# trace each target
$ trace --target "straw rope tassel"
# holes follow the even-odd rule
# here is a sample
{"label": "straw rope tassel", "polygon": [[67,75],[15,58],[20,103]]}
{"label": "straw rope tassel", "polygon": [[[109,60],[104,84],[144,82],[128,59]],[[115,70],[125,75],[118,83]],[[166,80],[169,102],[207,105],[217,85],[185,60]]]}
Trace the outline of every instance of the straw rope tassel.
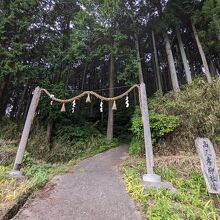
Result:
{"label": "straw rope tassel", "polygon": [[86,103],[91,103],[91,100],[90,95],[89,93],[86,99]]}
{"label": "straw rope tassel", "polygon": [[66,111],[65,107],[65,103],[62,104],[61,112],[65,112]]}
{"label": "straw rope tassel", "polygon": [[112,107],[112,110],[117,110],[116,102],[115,99]]}

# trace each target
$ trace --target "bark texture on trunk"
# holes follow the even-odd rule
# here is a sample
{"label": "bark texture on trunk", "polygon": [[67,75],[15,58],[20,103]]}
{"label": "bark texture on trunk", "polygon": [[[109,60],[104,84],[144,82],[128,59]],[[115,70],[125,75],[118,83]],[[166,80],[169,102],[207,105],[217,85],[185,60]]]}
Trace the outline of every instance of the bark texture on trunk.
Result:
{"label": "bark texture on trunk", "polygon": [[194,23],[192,21],[192,28],[196,41],[199,51],[203,64],[205,72],[205,74],[209,83],[212,81],[211,76],[208,65],[205,55],[205,54],[200,41],[198,35],[196,28]]}
{"label": "bark texture on trunk", "polygon": [[184,46],[180,32],[178,28],[176,28],[176,32],[179,46],[182,59],[185,72],[188,85],[189,84],[193,83],[192,82],[192,78],[190,69],[187,59],[185,51]]}
{"label": "bark texture on trunk", "polygon": [[210,68],[210,72],[212,77],[215,77],[216,75],[216,68],[212,60],[210,60],[210,66],[209,64]]}
{"label": "bark texture on trunk", "polygon": [[82,82],[81,89],[83,92],[85,83],[87,68],[88,66],[87,62],[86,62],[83,73]]}
{"label": "bark texture on trunk", "polygon": [[164,35],[165,47],[166,51],[168,60],[169,67],[171,78],[173,90],[177,92],[180,91],[177,75],[175,66],[174,61],[173,54],[171,48],[171,47],[168,36],[167,34]]}
{"label": "bark texture on trunk", "polygon": [[21,120],[22,114],[24,111],[25,105],[24,105],[25,103],[24,102],[27,96],[28,87],[28,83],[24,88],[22,92],[21,97],[18,102],[18,106],[16,120],[18,121],[20,118]]}
{"label": "bark texture on trunk", "polygon": [[138,38],[137,34],[136,33],[134,34],[135,38],[135,44],[136,56],[138,63],[138,71],[139,81],[140,83],[144,82],[143,74],[142,69],[140,54],[140,52]]}
{"label": "bark texture on trunk", "polygon": [[157,88],[161,93],[162,91],[162,85],[160,73],[159,63],[158,58],[156,44],[155,39],[155,35],[153,30],[152,32],[152,38],[153,44],[154,56],[155,66],[156,74],[157,84]]}
{"label": "bark texture on trunk", "polygon": [[49,150],[53,149],[52,148],[52,135],[54,124],[54,123],[51,119],[49,122],[48,120],[47,127],[47,131],[46,136],[47,134],[46,138],[47,136],[47,141]]}
{"label": "bark texture on trunk", "polygon": [[9,74],[9,75],[5,77],[4,82],[0,89],[0,117],[4,116],[7,108],[8,101],[11,95],[11,92],[9,88],[13,75],[11,74]]}
{"label": "bark texture on trunk", "polygon": [[[114,114],[112,109],[113,103],[111,100],[108,104],[108,116],[107,133],[107,139],[110,140],[113,138],[113,134],[114,118]],[[114,57],[111,53],[110,61],[109,74],[109,97],[113,97],[114,95],[114,70],[115,72],[114,67]]]}

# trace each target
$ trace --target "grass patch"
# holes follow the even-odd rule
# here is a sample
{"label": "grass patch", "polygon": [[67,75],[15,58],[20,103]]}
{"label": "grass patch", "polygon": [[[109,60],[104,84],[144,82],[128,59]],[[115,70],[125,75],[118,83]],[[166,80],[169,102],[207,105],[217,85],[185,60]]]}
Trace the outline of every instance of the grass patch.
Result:
{"label": "grass patch", "polygon": [[116,147],[119,145],[119,141],[116,139],[111,140],[101,139],[99,145],[98,143],[95,147],[94,144],[88,148],[83,152],[82,153],[80,156],[80,160],[90,157],[103,152]]}
{"label": "grass patch", "polygon": [[0,166],[0,216],[20,197],[25,193],[30,190],[34,191],[44,186],[48,181],[52,179],[52,177],[58,174],[64,173],[68,171],[68,166],[65,164],[60,164],[54,165],[46,163],[40,163],[33,162],[28,153],[27,155],[26,153],[24,161],[24,167],[22,170],[25,176],[24,178],[20,178],[18,179],[12,178],[7,175],[7,171],[11,170],[11,166]]}
{"label": "grass patch", "polygon": [[3,119],[0,123],[2,124],[2,132],[0,135],[0,217],[18,200],[25,194],[26,195],[31,191],[37,190],[42,187],[56,175],[67,172],[71,166],[82,160],[117,146],[120,142],[116,139],[109,141],[101,134],[97,128],[90,124],[79,126],[74,126],[67,124],[60,127],[58,126],[55,132],[52,143],[51,148],[48,147],[48,142],[46,138],[46,132],[44,127],[37,120],[32,129],[25,154],[23,159],[22,168],[25,178],[17,179],[12,178],[7,175],[7,171],[11,170],[17,149],[17,145],[19,141],[20,131],[19,125],[7,119]]}
{"label": "grass patch", "polygon": [[[117,139],[115,139],[111,141],[107,140],[104,136],[100,135],[95,137],[93,136],[83,139],[78,140],[74,142],[70,141],[64,141],[60,139],[55,143],[53,148],[51,151],[47,151],[44,156],[45,160],[51,163],[54,163],[62,161],[63,162],[67,162],[71,160],[74,160],[83,159],[94,155],[105,151],[111,148],[116,147],[119,143]],[[33,149],[32,147],[31,154],[34,155],[36,154],[36,152],[33,153]],[[41,155],[44,153],[42,152],[41,152],[37,155]]]}
{"label": "grass patch", "polygon": [[[99,140],[94,138],[94,141],[87,145],[90,147],[85,148],[84,151],[78,152],[77,156],[72,158],[68,162],[64,163],[54,163],[46,162],[42,160],[35,160],[32,158],[30,153],[26,152],[23,159],[23,166],[22,171],[26,177],[24,178],[16,179],[12,178],[7,175],[7,171],[11,170],[12,166],[12,158],[14,159],[16,148],[10,144],[8,145],[2,138],[0,145],[2,142],[1,150],[2,160],[4,165],[0,165],[0,217],[4,214],[7,209],[19,198],[30,190],[34,191],[42,187],[56,175],[64,173],[68,171],[69,167],[84,159],[105,151],[118,145],[118,140],[108,141],[100,138]],[[11,155],[6,158],[8,159],[4,159],[4,155]]]}
{"label": "grass patch", "polygon": [[27,152],[26,152],[23,160],[23,164],[24,168],[22,170],[24,174],[29,180],[30,187],[33,189],[37,189],[45,185],[45,183],[49,181],[55,175],[64,173],[68,171],[68,166],[65,164],[56,164],[46,163],[42,161],[38,162],[39,163],[34,162],[29,153]]}
{"label": "grass patch", "polygon": [[[214,205],[211,197],[207,191],[204,179],[200,171],[194,167],[189,163],[188,167],[181,166],[181,160],[178,167],[172,166],[172,164],[168,164],[164,167],[165,161],[156,161],[156,173],[162,176],[163,179],[172,183],[178,191],[174,193],[164,189],[157,191],[153,189],[146,192],[141,182],[142,174],[146,172],[145,159],[135,156],[133,156],[125,162],[123,168],[125,185],[127,190],[133,199],[135,199],[141,206],[142,210],[146,215],[147,219],[152,220],[185,220],[189,219],[202,220],[217,220],[219,215],[214,207]],[[184,160],[188,160],[189,156],[185,156],[182,161],[184,164]],[[175,157],[172,158],[175,164]]]}
{"label": "grass patch", "polygon": [[16,180],[18,179],[11,178],[5,173],[10,170],[11,167],[7,166],[0,166],[0,217],[6,209],[17,199],[24,193],[29,189],[29,180],[25,179],[27,178]]}

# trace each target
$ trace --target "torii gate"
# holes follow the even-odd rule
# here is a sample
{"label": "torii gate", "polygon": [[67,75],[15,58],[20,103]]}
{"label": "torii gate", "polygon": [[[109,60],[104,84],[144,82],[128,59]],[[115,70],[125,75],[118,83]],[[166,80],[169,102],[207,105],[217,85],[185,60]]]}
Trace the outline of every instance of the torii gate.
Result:
{"label": "torii gate", "polygon": [[148,105],[147,100],[146,87],[144,83],[139,84],[141,85],[134,85],[128,90],[124,93],[116,97],[108,98],[102,96],[92,91],[86,91],[77,96],[70,99],[64,100],[56,98],[52,95],[46,90],[39,87],[35,88],[32,99],[27,116],[23,130],[20,142],[18,148],[13,168],[9,173],[10,176],[19,177],[23,175],[20,171],[24,154],[28,139],[31,127],[40,98],[42,92],[44,92],[53,100],[58,102],[63,103],[62,109],[65,108],[65,103],[71,102],[82,97],[86,95],[93,95],[98,98],[105,101],[114,101],[120,99],[125,96],[127,96],[129,92],[136,88],[138,89],[139,97],[140,109],[141,107],[142,120],[144,131],[144,138],[146,158],[147,174],[143,174],[143,181],[153,183],[160,183],[162,178],[154,173],[153,150],[151,136],[149,117]]}

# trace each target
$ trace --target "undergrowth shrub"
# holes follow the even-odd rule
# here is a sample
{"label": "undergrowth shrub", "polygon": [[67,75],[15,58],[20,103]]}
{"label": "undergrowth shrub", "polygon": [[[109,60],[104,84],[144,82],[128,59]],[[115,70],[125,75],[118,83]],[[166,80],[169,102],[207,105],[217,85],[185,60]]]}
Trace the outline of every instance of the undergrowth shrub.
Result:
{"label": "undergrowth shrub", "polygon": [[212,83],[207,83],[203,78],[196,78],[191,85],[187,85],[182,88],[180,92],[175,92],[171,91],[163,96],[159,93],[155,95],[155,97],[151,98],[149,105],[150,111],[160,114],[170,114],[179,117],[179,122],[180,126],[175,130],[172,136],[169,136],[164,142],[159,144],[168,149],[192,149],[192,146],[194,146],[194,141],[198,136],[210,138],[215,144],[219,144],[220,140],[220,83],[220,79],[214,79]]}
{"label": "undergrowth shrub", "polygon": [[[0,135],[0,216],[2,211],[7,209],[16,199],[28,191],[38,189],[45,185],[55,175],[67,172],[69,168],[69,165],[75,164],[78,160],[86,158],[102,152],[118,145],[118,140],[116,139],[109,141],[100,132],[96,127],[96,124],[80,123],[71,125],[68,123],[63,122],[59,125],[57,121],[52,138],[52,143],[50,147],[47,139],[45,126],[41,121],[35,120],[32,126],[28,143],[22,163],[22,171],[27,178],[18,179],[11,178],[5,173],[10,170],[11,170],[17,149],[23,125],[16,124],[8,119],[4,119],[0,121],[1,130]],[[69,162],[68,164],[62,162]]]}
{"label": "undergrowth shrub", "polygon": [[2,139],[9,140],[16,140],[18,139],[20,135],[19,130],[19,124],[14,122],[7,118],[2,118],[0,121],[0,128],[1,128],[0,132],[0,136]]}
{"label": "undergrowth shrub", "polygon": [[5,166],[10,164],[14,159],[16,152],[16,146],[13,142],[7,141],[1,138],[0,139],[0,165],[4,165]]}
{"label": "undergrowth shrub", "polygon": [[50,150],[46,138],[46,132],[44,128],[37,124],[31,133],[31,135],[28,146],[28,151],[34,158],[38,159],[42,159],[52,163],[59,162],[67,162],[71,160],[75,160],[82,157],[91,156],[97,153],[99,153],[111,148],[117,146],[118,142],[117,139],[110,141],[106,140],[106,139],[95,126],[89,123],[86,123],[82,125],[58,125],[55,129],[52,146]]}
{"label": "undergrowth shrub", "polygon": [[118,145],[118,143],[117,139],[111,140],[113,141],[106,140],[106,138],[102,135],[98,135],[100,136],[93,136],[85,138],[87,139],[82,139],[75,141],[68,141],[64,143],[62,139],[57,139],[56,143],[54,144],[53,149],[46,154],[46,160],[50,162],[60,162],[58,161],[66,162],[70,160],[72,160],[80,158],[85,158],[102,152]]}
{"label": "undergrowth shrub", "polygon": [[38,163],[34,161],[30,154],[31,153],[25,152],[25,154],[23,160],[23,171],[25,175],[30,181],[30,187],[34,189],[37,189],[45,185],[45,183],[49,181],[54,175],[67,172],[68,167],[64,164],[56,164],[46,163],[41,161],[41,163],[38,162]]}
{"label": "undergrowth shrub", "polygon": [[[149,116],[150,120],[150,124],[152,139],[152,143],[155,144],[159,141],[160,138],[165,136],[171,132],[175,130],[178,125],[178,117],[166,114],[151,112]],[[143,153],[144,151],[144,135],[142,119],[141,114],[139,108],[137,108],[133,116],[132,121],[132,125],[131,129],[134,136],[133,137],[129,151],[132,154]]]}
{"label": "undergrowth shrub", "polygon": [[98,136],[101,134],[97,129],[96,127],[91,124],[87,123],[86,124],[79,126],[67,125],[65,126],[63,125],[57,128],[56,135],[58,137],[66,141],[78,141],[84,139],[86,139],[90,137]]}
{"label": "undergrowth shrub", "polygon": [[[106,140],[105,136],[97,129],[96,124],[89,123],[80,121],[79,123],[74,125],[69,122],[65,124],[61,123],[57,123],[54,129],[51,146],[49,145],[46,134],[46,129],[39,120],[35,120],[32,126],[29,139],[28,138],[27,150],[30,154],[32,158],[43,161],[51,162],[67,162],[70,160],[75,160],[82,157],[88,157],[104,151],[118,145],[118,141],[119,140],[115,139],[111,141]],[[5,132],[0,134],[0,164],[5,165],[10,164],[14,160],[21,133],[18,131],[22,131],[21,126],[9,120],[5,119],[1,121],[2,125],[1,129]]]}

